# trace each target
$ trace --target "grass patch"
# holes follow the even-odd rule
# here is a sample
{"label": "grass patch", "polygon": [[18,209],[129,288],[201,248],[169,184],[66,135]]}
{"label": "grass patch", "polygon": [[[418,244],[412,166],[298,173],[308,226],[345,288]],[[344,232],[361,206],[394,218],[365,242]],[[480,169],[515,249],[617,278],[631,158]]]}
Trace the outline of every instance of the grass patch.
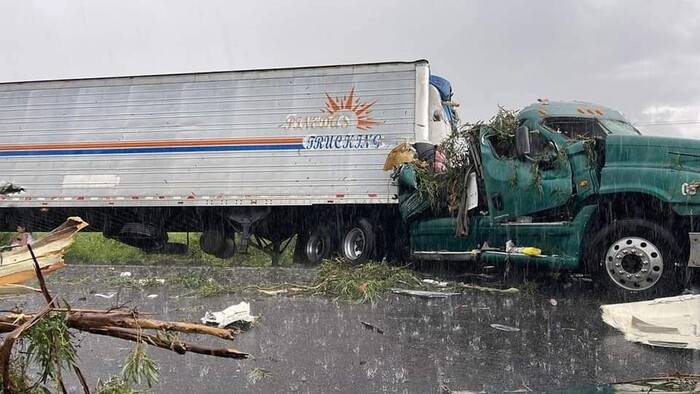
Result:
{"label": "grass patch", "polygon": [[[224,267],[235,266],[247,266],[262,267],[271,266],[271,258],[263,252],[252,247],[248,247],[248,254],[242,254],[238,253],[229,259],[221,259],[203,252],[199,245],[199,233],[181,233],[169,233],[169,242],[183,243],[189,246],[188,254],[176,255],[147,253],[137,248],[132,247],[115,240],[106,238],[101,233],[95,232],[77,233],[74,242],[65,255],[65,261],[69,264],[89,263],[94,264],[109,264],[113,265],[124,264],[157,265],[180,265],[201,264]],[[282,254],[280,261],[280,266],[288,266],[292,264],[293,256],[293,241],[288,248]],[[11,236],[8,232],[7,239],[9,240]],[[237,246],[241,240],[237,239]],[[35,236],[40,238],[40,234]]]}
{"label": "grass patch", "polygon": [[194,276],[178,275],[168,282],[185,288],[186,289],[191,290],[184,296],[192,296],[209,297],[232,292],[232,290],[227,288],[212,278],[207,278],[200,276]]}
{"label": "grass patch", "polygon": [[123,263],[143,260],[148,255],[140,250],[121,243],[115,240],[106,238],[100,233],[80,233],[75,236],[75,241],[68,249],[65,255],[65,261],[68,263],[79,263],[83,262],[112,264],[117,263]]}

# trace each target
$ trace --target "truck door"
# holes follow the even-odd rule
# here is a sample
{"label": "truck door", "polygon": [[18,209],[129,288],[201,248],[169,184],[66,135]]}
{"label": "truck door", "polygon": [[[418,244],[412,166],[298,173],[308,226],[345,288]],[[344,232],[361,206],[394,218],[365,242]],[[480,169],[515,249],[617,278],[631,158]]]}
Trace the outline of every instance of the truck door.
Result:
{"label": "truck door", "polygon": [[525,157],[519,157],[516,149],[515,136],[509,136],[491,129],[483,128],[480,140],[484,183],[490,212],[495,221],[507,221],[564,205],[572,197],[572,177],[570,165],[564,154],[558,155],[555,145],[549,141],[537,130],[530,130],[529,135],[531,153]]}

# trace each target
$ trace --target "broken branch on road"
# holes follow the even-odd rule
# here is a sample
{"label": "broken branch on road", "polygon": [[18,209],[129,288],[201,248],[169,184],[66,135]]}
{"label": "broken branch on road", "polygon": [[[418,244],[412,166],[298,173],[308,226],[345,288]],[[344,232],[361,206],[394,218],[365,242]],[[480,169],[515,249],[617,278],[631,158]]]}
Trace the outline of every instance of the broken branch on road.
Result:
{"label": "broken branch on road", "polygon": [[[188,352],[224,358],[245,359],[251,355],[231,348],[215,348],[181,341],[175,333],[193,333],[213,336],[228,340],[234,340],[234,331],[223,328],[211,327],[203,324],[167,321],[141,317],[137,310],[119,308],[104,310],[62,308],[49,291],[44,280],[44,273],[51,272],[46,267],[62,268],[64,251],[72,242],[73,234],[88,225],[79,218],[70,218],[66,223],[35,243],[3,254],[3,260],[7,257],[3,279],[0,283],[5,285],[3,295],[13,290],[6,285],[16,285],[36,278],[47,304],[39,313],[28,313],[14,310],[0,316],[0,332],[9,333],[0,345],[0,375],[2,379],[2,391],[9,393],[18,392],[18,387],[13,381],[11,370],[13,345],[24,334],[29,334],[33,326],[45,322],[59,328],[68,339],[68,329],[131,341],[141,344],[146,344],[184,354]],[[61,373],[64,363],[72,368],[85,392],[90,393],[81,371],[76,364],[75,351],[70,340],[64,341],[59,345],[57,336],[46,331],[44,337],[51,338],[46,348],[50,355],[40,367],[47,371],[36,384],[44,383],[49,376],[62,391],[66,392]],[[149,330],[154,330],[156,334],[148,334]],[[33,346],[35,339],[30,339]]]}

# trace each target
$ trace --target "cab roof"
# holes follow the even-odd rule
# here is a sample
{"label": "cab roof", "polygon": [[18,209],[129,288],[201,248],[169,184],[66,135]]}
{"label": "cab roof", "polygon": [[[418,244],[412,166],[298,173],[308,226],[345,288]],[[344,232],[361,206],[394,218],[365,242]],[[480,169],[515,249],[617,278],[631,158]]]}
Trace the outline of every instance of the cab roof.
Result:
{"label": "cab roof", "polygon": [[538,102],[530,105],[522,109],[517,115],[519,119],[539,119],[555,117],[600,118],[618,120],[630,123],[617,111],[597,104],[578,101],[556,101],[538,100]]}

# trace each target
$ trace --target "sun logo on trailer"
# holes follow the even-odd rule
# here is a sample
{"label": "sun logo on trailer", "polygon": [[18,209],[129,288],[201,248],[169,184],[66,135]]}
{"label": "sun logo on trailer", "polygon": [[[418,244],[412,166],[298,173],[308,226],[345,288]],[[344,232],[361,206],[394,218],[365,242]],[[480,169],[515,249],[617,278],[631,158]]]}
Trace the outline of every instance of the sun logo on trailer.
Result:
{"label": "sun logo on trailer", "polygon": [[354,85],[348,95],[341,98],[337,97],[333,98],[326,91],[326,107],[319,111],[331,117],[341,115],[345,115],[356,119],[356,128],[362,130],[370,130],[373,126],[383,123],[370,117],[371,111],[371,107],[377,102],[375,101],[370,103],[366,102],[360,102],[360,99],[355,97]]}

